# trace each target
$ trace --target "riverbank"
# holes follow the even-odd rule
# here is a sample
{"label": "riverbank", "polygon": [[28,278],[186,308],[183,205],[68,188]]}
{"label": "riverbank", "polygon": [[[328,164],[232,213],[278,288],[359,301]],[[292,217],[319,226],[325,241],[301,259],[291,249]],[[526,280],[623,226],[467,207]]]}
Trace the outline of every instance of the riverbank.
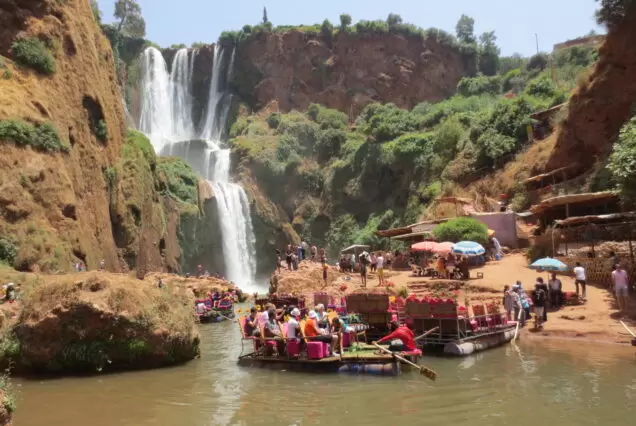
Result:
{"label": "riverbank", "polygon": [[[523,254],[509,254],[500,261],[489,262],[482,267],[471,269],[471,279],[467,281],[433,280],[429,278],[415,277],[408,271],[387,271],[384,276],[391,284],[390,292],[405,287],[412,293],[419,295],[454,291],[460,304],[487,304],[500,302],[503,297],[503,286],[514,284],[516,280],[520,280],[527,291],[531,291],[538,276],[548,279],[548,274],[529,269],[527,260]],[[636,329],[635,313],[636,302],[632,303],[632,310],[626,315],[621,314],[617,308],[614,297],[609,290],[590,282],[587,287],[587,300],[585,304],[576,306],[565,306],[555,311],[548,311],[548,321],[540,332],[531,331],[531,325],[522,330],[522,334],[531,334],[533,338],[551,337],[595,340],[625,344],[631,344],[631,337],[621,325],[619,319]],[[287,293],[306,294],[309,299],[316,291],[323,291],[334,296],[343,296],[362,287],[359,274],[339,273],[335,267],[329,267],[327,285],[322,279],[322,271],[318,263],[302,262],[298,271],[282,271],[279,278],[279,292]],[[564,291],[575,291],[574,281],[572,277],[560,275]],[[377,288],[378,282],[377,274],[369,272],[367,288]],[[483,278],[476,278],[478,273],[483,274]]]}

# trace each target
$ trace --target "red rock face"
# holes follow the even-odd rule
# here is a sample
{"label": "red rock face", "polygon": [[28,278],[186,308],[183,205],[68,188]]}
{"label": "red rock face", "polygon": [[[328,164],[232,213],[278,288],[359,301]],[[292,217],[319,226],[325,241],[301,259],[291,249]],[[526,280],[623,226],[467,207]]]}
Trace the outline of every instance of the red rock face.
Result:
{"label": "red rock face", "polygon": [[238,84],[250,78],[257,80],[249,104],[257,109],[274,100],[278,101],[281,110],[306,109],[310,103],[315,102],[347,112],[353,118],[370,102],[390,102],[402,107],[409,108],[423,101],[439,101],[453,93],[459,80],[465,73],[461,56],[455,51],[432,40],[388,34],[369,35],[337,34],[331,44],[319,36],[306,34],[299,31],[292,31],[284,33],[262,33],[241,44],[238,49],[236,59],[236,80]]}
{"label": "red rock face", "polygon": [[554,151],[545,169],[551,170],[570,165],[578,165],[581,171],[588,170],[599,158],[606,158],[622,126],[633,113],[636,99],[636,50],[632,44],[636,37],[636,11],[632,11],[622,24],[612,29],[608,34],[599,52],[599,59],[589,78],[582,82],[569,100],[567,117],[558,129]]}

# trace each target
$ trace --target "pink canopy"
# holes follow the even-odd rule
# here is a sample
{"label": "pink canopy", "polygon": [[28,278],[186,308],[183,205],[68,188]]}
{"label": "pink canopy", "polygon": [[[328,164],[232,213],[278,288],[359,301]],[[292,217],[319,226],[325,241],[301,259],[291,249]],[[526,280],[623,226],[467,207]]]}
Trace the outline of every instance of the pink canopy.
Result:
{"label": "pink canopy", "polygon": [[446,253],[451,251],[453,243],[448,242],[444,242],[440,243],[432,241],[424,241],[412,245],[410,250],[417,251],[428,251],[438,253]]}

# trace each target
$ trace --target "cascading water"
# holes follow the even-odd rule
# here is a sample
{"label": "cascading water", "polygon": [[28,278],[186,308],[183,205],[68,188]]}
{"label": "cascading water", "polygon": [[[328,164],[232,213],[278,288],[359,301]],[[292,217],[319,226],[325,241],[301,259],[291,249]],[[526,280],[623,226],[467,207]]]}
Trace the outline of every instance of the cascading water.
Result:
{"label": "cascading water", "polygon": [[206,178],[215,195],[222,246],[225,276],[246,290],[253,287],[256,264],[254,253],[255,244],[248,199],[242,187],[230,181],[230,150],[225,148],[221,138],[229,109],[230,95],[222,90],[230,77],[234,60],[234,51],[230,56],[230,62],[226,74],[222,76],[224,55],[220,47],[215,46],[212,73],[207,107],[201,121],[201,125],[198,132],[193,117],[192,78],[196,51],[189,53],[187,49],[181,49],[176,53],[170,73],[161,52],[152,47],[145,50],[142,57],[142,104],[139,129],[148,136],[159,155],[178,155]]}

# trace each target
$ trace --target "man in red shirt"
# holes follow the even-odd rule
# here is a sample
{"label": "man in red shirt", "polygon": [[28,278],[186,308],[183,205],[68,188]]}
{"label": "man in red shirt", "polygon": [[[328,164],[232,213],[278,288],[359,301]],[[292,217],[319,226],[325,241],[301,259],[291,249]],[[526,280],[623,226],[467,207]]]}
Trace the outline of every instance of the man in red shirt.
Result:
{"label": "man in red shirt", "polygon": [[394,352],[408,351],[412,351],[417,348],[413,331],[406,326],[400,326],[399,323],[394,321],[391,325],[392,332],[388,335],[380,339],[377,343],[389,342],[389,347],[388,349]]}

